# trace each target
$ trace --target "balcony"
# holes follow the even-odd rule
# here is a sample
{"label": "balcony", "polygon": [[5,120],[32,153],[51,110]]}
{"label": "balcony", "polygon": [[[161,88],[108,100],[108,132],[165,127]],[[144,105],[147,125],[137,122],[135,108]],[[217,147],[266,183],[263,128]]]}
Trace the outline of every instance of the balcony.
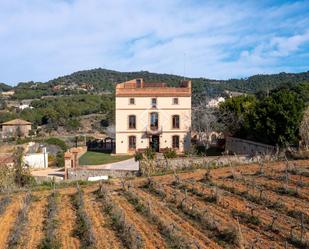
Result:
{"label": "balcony", "polygon": [[146,127],[146,131],[145,131],[147,135],[158,135],[162,134],[163,128],[162,130],[162,126],[160,127],[156,126],[152,126],[150,127]]}

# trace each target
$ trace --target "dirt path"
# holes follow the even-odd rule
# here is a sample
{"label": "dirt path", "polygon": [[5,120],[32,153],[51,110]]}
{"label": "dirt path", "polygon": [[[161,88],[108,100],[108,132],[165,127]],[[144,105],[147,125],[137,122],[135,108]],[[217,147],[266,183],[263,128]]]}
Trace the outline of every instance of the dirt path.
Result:
{"label": "dirt path", "polygon": [[78,249],[80,245],[80,243],[78,239],[74,237],[73,236],[73,232],[75,224],[76,218],[75,212],[70,200],[71,197],[68,195],[62,195],[59,204],[59,214],[58,218],[60,223],[58,229],[58,236],[63,249]]}
{"label": "dirt path", "polygon": [[14,225],[14,222],[20,209],[22,204],[22,200],[23,196],[19,195],[18,196],[14,196],[14,198],[0,218],[0,229],[1,227],[0,236],[0,248],[6,248],[6,245],[10,231]]}
{"label": "dirt path", "polygon": [[114,195],[113,198],[115,202],[116,203],[123,209],[125,213],[127,218],[133,223],[142,235],[143,238],[145,242],[145,248],[150,249],[155,249],[166,248],[166,244],[165,244],[164,240],[159,233],[156,227],[149,223],[145,218],[141,216],[127,200],[122,197],[118,195],[118,196]]}
{"label": "dirt path", "polygon": [[29,219],[27,229],[24,234],[24,238],[21,239],[22,243],[19,247],[21,249],[28,249],[37,248],[43,237],[44,213],[46,208],[47,202],[46,196],[41,196],[39,200],[37,201],[32,202],[31,206],[29,210],[28,219]]}
{"label": "dirt path", "polygon": [[92,223],[92,225],[94,233],[96,240],[96,247],[98,248],[115,249],[124,247],[121,244],[121,243],[113,231],[107,227],[107,222],[105,217],[103,216],[102,211],[102,205],[98,202],[95,201],[95,197],[90,193],[88,193],[84,195],[84,197],[85,209]]}

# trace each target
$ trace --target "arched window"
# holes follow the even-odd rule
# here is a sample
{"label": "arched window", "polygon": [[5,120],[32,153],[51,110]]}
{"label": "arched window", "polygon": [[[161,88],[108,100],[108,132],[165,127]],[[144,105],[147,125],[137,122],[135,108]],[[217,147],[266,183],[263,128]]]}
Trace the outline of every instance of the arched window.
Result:
{"label": "arched window", "polygon": [[173,115],[172,118],[172,127],[175,129],[179,129],[180,127],[180,120],[179,115]]}
{"label": "arched window", "polygon": [[153,112],[151,113],[150,114],[150,127],[153,131],[154,130],[158,129],[158,121],[159,121],[158,117],[158,113],[157,112]]}
{"label": "arched window", "polygon": [[172,147],[175,149],[179,149],[179,136],[178,135],[174,135],[173,137],[172,135]]}
{"label": "arched window", "polygon": [[129,136],[129,149],[136,149],[136,136]]}
{"label": "arched window", "polygon": [[134,115],[129,115],[129,129],[136,129],[136,116]]}

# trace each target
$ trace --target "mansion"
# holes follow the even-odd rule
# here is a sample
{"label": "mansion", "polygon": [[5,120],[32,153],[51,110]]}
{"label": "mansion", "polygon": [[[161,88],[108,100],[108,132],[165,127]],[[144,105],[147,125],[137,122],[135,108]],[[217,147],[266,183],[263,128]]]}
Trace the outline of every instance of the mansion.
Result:
{"label": "mansion", "polygon": [[178,87],[169,87],[164,83],[148,83],[143,81],[143,79],[134,79],[116,85],[116,154],[132,154],[138,151],[142,151],[149,147],[157,152],[161,152],[167,148],[172,148],[178,153],[182,153],[190,148],[191,136],[191,81],[182,81]]}

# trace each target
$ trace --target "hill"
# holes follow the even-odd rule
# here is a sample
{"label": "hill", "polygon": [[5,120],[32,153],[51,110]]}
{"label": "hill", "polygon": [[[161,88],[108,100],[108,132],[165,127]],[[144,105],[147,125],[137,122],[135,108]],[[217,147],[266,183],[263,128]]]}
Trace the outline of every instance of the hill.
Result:
{"label": "hill", "polygon": [[[182,76],[167,74],[152,73],[147,71],[133,72],[121,72],[99,68],[95,69],[79,71],[66,76],[62,76],[44,83],[40,82],[34,82],[20,83],[15,87],[17,99],[36,98],[46,95],[73,95],[77,93],[113,93],[115,84],[116,82],[120,82],[134,78],[143,78],[149,82],[165,82],[169,85],[173,86],[183,79]],[[257,75],[242,79],[218,80],[203,78],[187,78],[192,80],[193,86],[193,94],[205,94],[211,96],[215,96],[223,93],[224,90],[237,91],[249,93],[274,89],[283,84],[297,84],[305,81],[309,81],[309,71],[302,73],[285,73],[266,75]]]}
{"label": "hill", "polygon": [[0,83],[0,92],[7,91],[11,90],[12,88],[12,87],[4,83]]}

